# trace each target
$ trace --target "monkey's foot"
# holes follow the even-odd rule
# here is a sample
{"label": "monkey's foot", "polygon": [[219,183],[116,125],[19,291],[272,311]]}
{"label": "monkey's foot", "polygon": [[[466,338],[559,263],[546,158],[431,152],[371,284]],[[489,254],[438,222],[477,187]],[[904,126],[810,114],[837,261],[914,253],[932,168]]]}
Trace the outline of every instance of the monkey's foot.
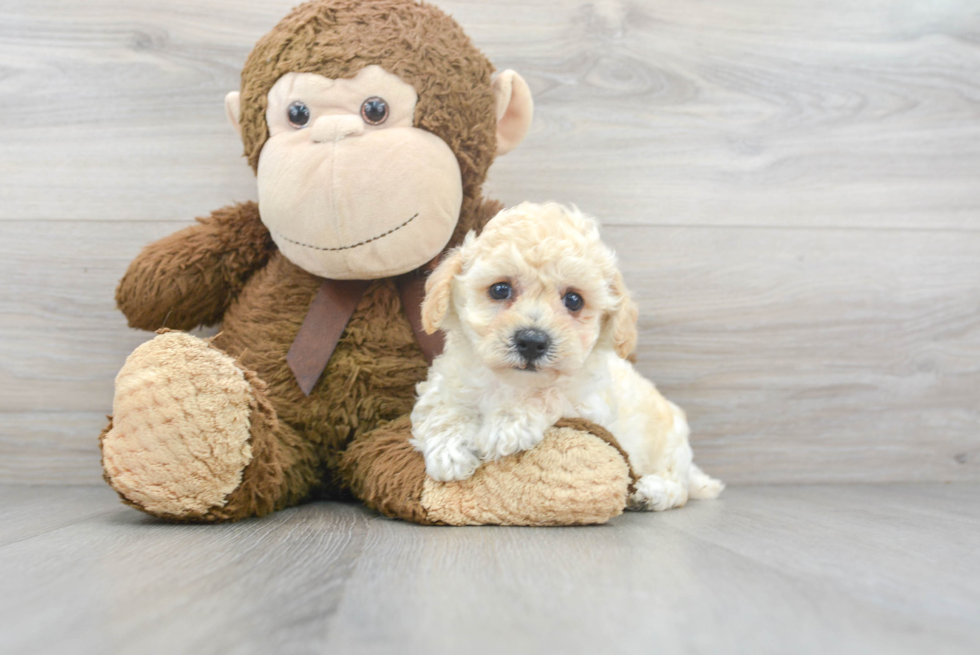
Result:
{"label": "monkey's foot", "polygon": [[632,478],[629,466],[621,450],[605,430],[584,421],[564,422],[548,430],[542,442],[534,448],[481,466],[472,477],[461,481],[439,482],[426,475],[423,457],[409,443],[411,425],[408,417],[403,417],[356,440],[344,454],[343,475],[356,495],[369,506],[387,515],[423,524],[474,525],[488,524],[549,526],[603,523],[623,512]]}
{"label": "monkey's foot", "polygon": [[105,479],[128,503],[151,514],[167,518],[190,520],[215,520],[206,516],[209,511],[226,503],[229,495],[241,485],[244,470],[253,458],[250,437],[250,418],[255,401],[248,375],[226,354],[198,338],[182,332],[166,332],[140,346],[129,357],[117,377],[111,422],[100,438]]}

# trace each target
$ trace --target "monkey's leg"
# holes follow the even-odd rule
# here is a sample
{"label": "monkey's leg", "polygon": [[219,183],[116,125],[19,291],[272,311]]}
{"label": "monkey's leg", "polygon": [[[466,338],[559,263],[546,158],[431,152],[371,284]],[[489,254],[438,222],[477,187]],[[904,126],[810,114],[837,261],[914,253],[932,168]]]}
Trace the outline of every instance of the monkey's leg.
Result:
{"label": "monkey's leg", "polygon": [[230,356],[201,339],[181,332],[166,332],[139,347],[130,356],[117,376],[112,419],[100,438],[105,479],[127,503],[152,515],[171,520],[210,522],[260,516],[301,501],[319,481],[319,463],[312,446],[287,425],[280,422],[265,395],[265,385],[255,374],[241,369]]}
{"label": "monkey's leg", "polygon": [[438,483],[426,475],[424,459],[409,443],[411,425],[407,415],[362,436],[348,447],[341,464],[341,474],[356,496],[369,506],[387,515],[422,524],[476,525],[485,524],[514,525],[566,525],[602,523],[620,514],[624,510],[633,479],[626,455],[607,431],[581,419],[563,421],[548,430],[543,441],[535,448],[484,465],[468,480]]}

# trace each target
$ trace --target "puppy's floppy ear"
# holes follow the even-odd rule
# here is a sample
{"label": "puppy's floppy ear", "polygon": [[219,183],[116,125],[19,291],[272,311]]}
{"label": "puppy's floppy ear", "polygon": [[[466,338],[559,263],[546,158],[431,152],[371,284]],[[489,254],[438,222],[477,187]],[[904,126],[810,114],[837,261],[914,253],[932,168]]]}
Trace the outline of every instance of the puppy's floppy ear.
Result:
{"label": "puppy's floppy ear", "polygon": [[448,312],[451,296],[453,278],[462,271],[463,257],[460,249],[456,249],[449,257],[442,261],[439,265],[427,279],[425,286],[425,296],[421,309],[421,318],[422,326],[427,334],[432,334],[440,328]]}
{"label": "puppy's floppy ear", "polygon": [[609,317],[612,340],[617,355],[624,359],[630,356],[636,348],[638,336],[637,331],[638,309],[631,297],[621,273],[617,270],[611,283],[611,289],[618,301],[618,309]]}

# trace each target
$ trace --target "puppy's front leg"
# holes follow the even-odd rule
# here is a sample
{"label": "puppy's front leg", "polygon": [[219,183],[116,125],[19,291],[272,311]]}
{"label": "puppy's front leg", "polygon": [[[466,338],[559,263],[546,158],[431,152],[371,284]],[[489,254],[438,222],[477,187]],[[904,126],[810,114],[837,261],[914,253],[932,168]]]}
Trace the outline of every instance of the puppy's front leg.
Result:
{"label": "puppy's front leg", "polygon": [[537,413],[512,410],[496,410],[485,417],[475,440],[477,454],[485,461],[493,461],[534,447],[540,443],[543,438],[545,430],[557,420]]}
{"label": "puppy's front leg", "polygon": [[434,420],[425,421],[413,426],[413,435],[412,444],[423,454],[428,475],[438,481],[464,480],[471,477],[480,464],[480,460],[472,447],[480,424],[473,417],[462,412],[447,411]]}
{"label": "puppy's front leg", "polygon": [[412,445],[423,454],[428,475],[438,481],[464,480],[471,477],[480,464],[480,459],[474,451],[474,444],[480,425],[480,417],[474,408],[447,402],[442,391],[442,376],[435,374],[433,380],[421,383],[418,388],[420,396],[411,416],[412,426]]}

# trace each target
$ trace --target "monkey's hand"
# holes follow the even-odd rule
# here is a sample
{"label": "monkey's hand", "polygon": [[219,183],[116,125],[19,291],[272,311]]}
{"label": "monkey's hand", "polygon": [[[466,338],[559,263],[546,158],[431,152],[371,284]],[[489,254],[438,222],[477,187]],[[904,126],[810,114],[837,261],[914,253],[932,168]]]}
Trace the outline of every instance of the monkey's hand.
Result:
{"label": "monkey's hand", "polygon": [[186,330],[201,325],[211,325],[220,321],[226,309],[251,275],[268,261],[269,256],[275,247],[268,231],[260,220],[258,206],[253,202],[246,202],[217,210],[196,224],[149,245],[133,260],[115,292],[117,305],[126,316],[131,327],[154,331],[162,327]]}

